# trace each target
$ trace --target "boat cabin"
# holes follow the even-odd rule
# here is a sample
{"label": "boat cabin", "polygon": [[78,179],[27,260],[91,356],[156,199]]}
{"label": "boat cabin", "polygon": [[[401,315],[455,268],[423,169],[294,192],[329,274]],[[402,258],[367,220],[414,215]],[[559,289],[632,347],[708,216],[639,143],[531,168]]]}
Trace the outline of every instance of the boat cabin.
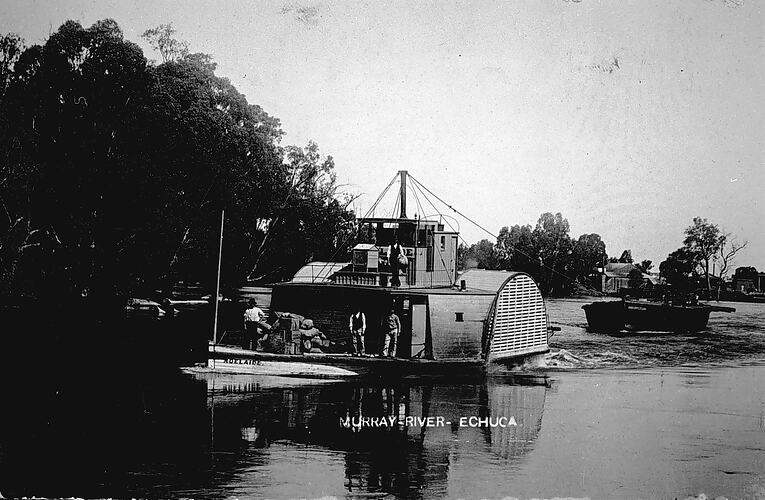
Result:
{"label": "boat cabin", "polygon": [[403,274],[400,278],[402,287],[431,288],[453,287],[457,279],[457,266],[458,232],[444,226],[443,219],[436,220],[419,217],[410,218],[406,216],[407,182],[407,171],[400,171],[400,211],[398,217],[383,218],[377,217],[364,217],[359,219],[359,233],[365,241],[356,245],[353,249],[352,262],[334,274],[332,281],[338,284],[351,285],[365,285],[386,287],[390,285],[392,269],[389,253],[391,247],[396,241],[400,244],[407,259],[407,265],[398,268]]}
{"label": "boat cabin", "polygon": [[458,233],[444,228],[444,224],[434,220],[399,218],[366,218],[358,220],[362,226],[362,234],[371,235],[372,242],[357,244],[353,249],[352,263],[335,273],[333,281],[339,284],[355,285],[390,286],[392,269],[389,256],[390,247],[396,239],[402,247],[408,262],[406,268],[400,268],[401,286],[407,287],[428,288],[450,287],[455,284],[457,276],[457,261]]}

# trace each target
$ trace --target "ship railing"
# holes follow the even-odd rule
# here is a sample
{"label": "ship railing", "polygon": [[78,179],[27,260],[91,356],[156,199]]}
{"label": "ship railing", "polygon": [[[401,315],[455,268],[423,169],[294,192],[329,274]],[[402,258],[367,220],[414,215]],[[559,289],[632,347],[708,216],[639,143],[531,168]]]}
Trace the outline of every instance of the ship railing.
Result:
{"label": "ship railing", "polygon": [[333,278],[335,283],[346,285],[356,285],[373,286],[386,287],[390,282],[391,273],[385,272],[365,272],[355,271],[349,272],[336,272]]}

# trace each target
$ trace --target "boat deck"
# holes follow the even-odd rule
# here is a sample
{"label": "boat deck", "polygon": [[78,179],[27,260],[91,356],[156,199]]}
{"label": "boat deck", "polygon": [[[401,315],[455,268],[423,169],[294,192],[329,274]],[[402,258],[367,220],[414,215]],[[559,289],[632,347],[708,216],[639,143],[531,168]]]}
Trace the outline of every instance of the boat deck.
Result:
{"label": "boat deck", "polygon": [[384,287],[375,285],[355,284],[342,284],[326,282],[322,283],[314,283],[308,282],[296,281],[292,282],[279,283],[279,287],[294,287],[317,286],[325,287],[329,289],[348,289],[369,290],[383,292],[387,292],[393,295],[404,295],[408,294],[417,295],[496,295],[496,290],[488,290],[468,287],[464,290],[452,287],[445,286],[441,287],[427,287],[420,285],[410,285],[403,283],[398,287],[388,286]]}
{"label": "boat deck", "polygon": [[445,374],[456,375],[481,375],[485,373],[485,361],[479,358],[439,360],[419,359],[388,358],[376,356],[357,356],[349,354],[312,353],[298,354],[277,354],[250,350],[232,346],[218,345],[210,345],[208,365],[214,370],[231,373],[240,372],[286,376],[317,377],[392,376],[441,376]]}

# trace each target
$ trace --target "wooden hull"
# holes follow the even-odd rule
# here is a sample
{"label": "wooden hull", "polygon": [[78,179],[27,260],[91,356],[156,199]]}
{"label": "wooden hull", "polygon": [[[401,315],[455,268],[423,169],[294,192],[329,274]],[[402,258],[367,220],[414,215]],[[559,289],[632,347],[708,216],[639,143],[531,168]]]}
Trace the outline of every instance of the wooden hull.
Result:
{"label": "wooden hull", "polygon": [[608,302],[598,302],[582,306],[585,312],[589,330],[597,332],[613,332],[622,330],[625,326],[624,305],[622,301],[610,301]]}
{"label": "wooden hull", "polygon": [[673,305],[646,301],[628,300],[624,301],[598,302],[583,306],[590,330],[601,332],[618,332],[625,328],[635,331],[694,332],[704,330],[707,326],[711,311],[734,312],[735,309],[704,304],[692,305]]}
{"label": "wooden hull", "polygon": [[358,356],[343,354],[316,354],[312,353],[295,355],[285,354],[274,354],[220,345],[216,346],[210,345],[207,370],[218,373],[264,375],[291,377],[339,379],[361,377],[378,377],[383,378],[412,376],[427,377],[478,376],[486,373],[485,362],[479,359],[443,360],[406,359]]}
{"label": "wooden hull", "polygon": [[625,306],[625,323],[636,330],[680,332],[696,332],[705,329],[709,320],[710,310],[703,306],[676,306],[652,303],[632,301],[626,301]]}

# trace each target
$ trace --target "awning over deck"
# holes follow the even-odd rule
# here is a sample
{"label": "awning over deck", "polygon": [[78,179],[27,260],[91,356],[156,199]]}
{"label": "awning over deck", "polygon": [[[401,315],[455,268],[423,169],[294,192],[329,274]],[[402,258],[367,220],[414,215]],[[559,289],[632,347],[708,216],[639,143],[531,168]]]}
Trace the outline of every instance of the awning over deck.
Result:
{"label": "awning over deck", "polygon": [[333,274],[341,270],[351,263],[324,262],[316,261],[307,264],[295,273],[291,281],[301,283],[328,283],[332,282],[331,278]]}

